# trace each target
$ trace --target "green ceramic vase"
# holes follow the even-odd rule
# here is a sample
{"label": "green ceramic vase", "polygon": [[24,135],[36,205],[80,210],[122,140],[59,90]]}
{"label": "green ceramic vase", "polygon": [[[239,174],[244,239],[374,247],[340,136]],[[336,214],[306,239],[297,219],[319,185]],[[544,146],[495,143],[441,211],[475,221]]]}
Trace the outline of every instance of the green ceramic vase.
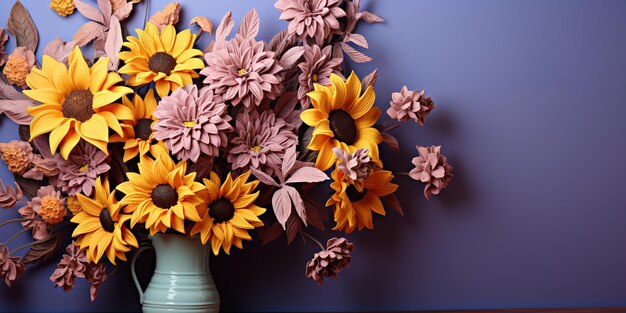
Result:
{"label": "green ceramic vase", "polygon": [[[131,261],[131,273],[140,296],[143,312],[148,313],[178,312],[183,313],[206,313],[219,312],[220,300],[219,294],[211,275],[209,267],[209,252],[206,246],[202,245],[199,238],[172,234],[157,234],[152,237],[152,246],[145,246],[139,249]],[[143,291],[137,279],[135,271],[135,262],[140,253],[148,249],[154,249],[156,256],[156,266],[155,271],[147,288]]]}

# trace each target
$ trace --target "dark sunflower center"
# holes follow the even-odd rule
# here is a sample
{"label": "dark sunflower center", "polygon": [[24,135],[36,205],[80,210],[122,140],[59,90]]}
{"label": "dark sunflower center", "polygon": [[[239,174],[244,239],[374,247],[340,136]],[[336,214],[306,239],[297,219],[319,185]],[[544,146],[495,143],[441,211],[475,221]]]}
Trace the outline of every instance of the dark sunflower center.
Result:
{"label": "dark sunflower center", "polygon": [[220,198],[209,205],[209,216],[214,219],[214,223],[220,223],[228,221],[234,217],[235,210],[234,206],[230,200],[224,198]]}
{"label": "dark sunflower center", "polygon": [[350,185],[346,190],[346,194],[351,202],[357,202],[363,199],[367,193],[367,188],[363,188],[363,192],[360,192],[356,189],[354,185]]}
{"label": "dark sunflower center", "polygon": [[176,65],[176,59],[169,54],[164,52],[158,52],[151,56],[148,62],[148,66],[154,73],[162,72],[169,76],[174,69]]}
{"label": "dark sunflower center", "polygon": [[105,231],[110,232],[110,233],[114,231],[114,222],[108,209],[107,208],[103,208],[100,213],[99,216],[99,220],[102,227]]}
{"label": "dark sunflower center", "polygon": [[73,118],[81,122],[84,122],[91,118],[95,112],[93,109],[93,94],[88,90],[76,90],[69,93],[65,98],[62,104],[62,112],[65,118]]}
{"label": "dark sunflower center", "polygon": [[152,132],[151,127],[151,125],[153,121],[150,119],[143,118],[138,120],[136,125],[134,127],[135,138],[138,139],[145,140],[143,141],[148,140]]}
{"label": "dark sunflower center", "polygon": [[330,112],[328,118],[330,123],[330,127],[336,139],[349,145],[353,145],[356,140],[357,134],[357,127],[355,122],[348,112],[341,110],[335,110]]}
{"label": "dark sunflower center", "polygon": [[154,188],[151,195],[152,202],[158,207],[164,209],[168,209],[177,204],[178,202],[178,195],[177,191],[168,184],[162,184]]}

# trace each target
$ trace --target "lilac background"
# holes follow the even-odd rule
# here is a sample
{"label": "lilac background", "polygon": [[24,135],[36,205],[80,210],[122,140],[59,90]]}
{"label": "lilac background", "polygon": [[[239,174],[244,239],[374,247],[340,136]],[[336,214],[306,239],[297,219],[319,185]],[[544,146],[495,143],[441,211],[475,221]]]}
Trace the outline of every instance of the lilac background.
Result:
{"label": "lilac background", "polygon": [[[386,109],[391,93],[406,84],[411,88],[426,88],[438,105],[423,128],[408,122],[396,133],[403,149],[399,156],[383,148],[382,153],[386,165],[396,171],[408,171],[415,144],[442,144],[458,178],[442,196],[426,202],[421,195],[421,185],[399,177],[399,194],[407,215],[403,218],[392,212],[386,218],[375,218],[375,231],[356,233],[348,237],[357,244],[352,265],[336,280],[328,280],[322,288],[304,278],[304,265],[316,247],[299,243],[287,248],[282,240],[261,249],[257,241],[228,257],[212,258],[212,269],[222,297],[224,311],[343,311],[518,307],[605,306],[626,305],[626,248],[626,194],[623,180],[626,174],[626,132],[624,91],[626,87],[626,1],[537,0],[523,1],[474,0],[364,1],[365,7],[386,19],[385,24],[361,27],[360,31],[369,41],[374,62],[355,68],[361,76],[379,66],[378,104]],[[53,288],[49,279],[53,265],[30,269],[11,291],[0,283],[0,311],[126,311],[139,309],[126,264],[104,285],[95,304],[89,304],[87,287],[83,280],[71,294]],[[233,10],[237,21],[253,6],[260,12],[263,40],[285,27],[270,0],[189,1],[183,1],[184,13],[181,27],[194,15],[204,14],[217,23],[227,10]],[[43,45],[58,35],[67,40],[84,20],[78,13],[64,20],[47,7],[47,1],[23,0],[38,26]],[[16,127],[5,118],[0,123],[0,142],[16,138]],[[0,20],[4,24],[12,1],[1,1]],[[1,211],[0,221],[15,217],[16,211]],[[139,5],[134,26],[143,18],[144,6]],[[167,2],[151,0],[151,13]],[[16,228],[6,227],[0,237],[5,240]],[[3,180],[11,180],[4,165],[0,170]],[[151,265],[146,261],[146,276]]]}

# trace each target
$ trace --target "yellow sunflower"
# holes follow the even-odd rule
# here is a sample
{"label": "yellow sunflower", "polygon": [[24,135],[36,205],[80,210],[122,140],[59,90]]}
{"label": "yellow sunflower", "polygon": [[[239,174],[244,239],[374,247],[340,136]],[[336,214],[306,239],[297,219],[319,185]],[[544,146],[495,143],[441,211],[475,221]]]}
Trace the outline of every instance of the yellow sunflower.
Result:
{"label": "yellow sunflower", "polygon": [[107,71],[109,59],[105,57],[100,58],[93,66],[89,68],[79,48],[75,47],[69,57],[69,68],[48,56],[44,55],[41,69],[34,68],[26,79],[27,84],[31,89],[22,92],[42,105],[30,106],[27,111],[33,118],[30,124],[31,139],[46,133],[51,133],[49,138],[51,153],[55,153],[60,146],[61,155],[66,159],[81,138],[108,154],[107,145],[109,141],[109,128],[113,129],[119,136],[123,135],[119,120],[132,120],[132,113],[128,108],[114,102],[124,95],[132,92],[131,88],[115,85],[123,81],[119,74]]}
{"label": "yellow sunflower", "polygon": [[111,136],[111,142],[125,142],[123,161],[126,162],[139,155],[143,158],[149,152],[155,158],[164,153],[168,153],[167,148],[163,142],[152,139],[153,133],[151,126],[155,120],[153,114],[156,109],[157,105],[153,90],[149,90],[144,99],[135,93],[132,102],[126,97],[123,97],[123,105],[129,108],[133,113],[133,119],[122,124],[124,136],[115,135]]}
{"label": "yellow sunflower", "polygon": [[177,34],[175,28],[171,25],[167,25],[161,33],[152,23],[147,23],[145,30],[136,29],[138,37],[128,36],[123,45],[131,50],[118,53],[119,59],[125,62],[124,66],[120,68],[119,73],[131,75],[126,84],[133,86],[143,85],[154,81],[157,93],[161,97],[167,96],[169,92],[185,85],[192,84],[192,79],[200,76],[195,71],[204,67],[204,61],[197,57],[202,55],[202,51],[193,48],[196,36],[187,29]]}
{"label": "yellow sunflower", "polygon": [[205,211],[205,204],[206,192],[204,187],[201,183],[194,181],[196,173],[185,174],[187,169],[187,163],[183,160],[176,165],[168,154],[162,154],[155,160],[148,158],[142,158],[139,163],[139,173],[127,173],[128,181],[118,185],[117,189],[125,194],[120,203],[126,213],[132,213],[131,220],[131,227],[138,223],[145,223],[146,228],[150,230],[151,235],[172,228],[185,234],[185,219],[198,223],[201,219],[198,211]]}
{"label": "yellow sunflower", "polygon": [[116,265],[116,258],[126,261],[125,252],[131,251],[131,247],[138,247],[138,243],[135,237],[130,230],[126,227],[125,222],[129,220],[131,216],[124,214],[120,214],[120,209],[115,200],[114,194],[110,192],[108,180],[97,177],[95,184],[95,192],[93,198],[89,198],[81,194],[77,194],[77,200],[82,209],[70,220],[78,225],[71,236],[77,237],[77,244],[82,249],[86,249],[86,255],[89,261],[97,263],[105,253],[107,257],[112,264]]}
{"label": "yellow sunflower", "polygon": [[381,134],[376,128],[372,127],[380,115],[380,109],[373,106],[375,99],[375,93],[370,85],[361,96],[361,82],[353,71],[346,81],[336,74],[330,75],[331,85],[325,86],[314,84],[314,91],[308,93],[314,107],[301,113],[301,121],[314,128],[312,139],[307,148],[319,152],[315,163],[316,167],[322,170],[327,170],[335,163],[336,157],[332,149],[338,147],[351,153],[360,148],[367,148],[373,161],[380,166],[382,166],[379,156],[378,144],[383,140]]}
{"label": "yellow sunflower", "polygon": [[242,249],[242,240],[252,240],[247,230],[264,225],[258,217],[267,210],[253,204],[260,192],[251,193],[258,186],[259,180],[247,182],[251,172],[249,171],[233,180],[230,173],[222,184],[217,174],[211,171],[210,179],[203,179],[208,191],[208,206],[202,214],[202,221],[195,224],[191,231],[192,235],[200,233],[202,243],[206,244],[210,239],[213,253],[217,255],[221,247],[228,255],[232,245]]}
{"label": "yellow sunflower", "polygon": [[378,168],[374,168],[373,172],[364,180],[362,188],[356,185],[348,184],[344,178],[344,174],[337,167],[331,175],[334,181],[331,183],[331,187],[335,192],[327,202],[326,206],[334,205],[334,218],[336,225],[332,230],[341,230],[349,234],[357,228],[361,230],[365,227],[369,229],[373,229],[372,211],[381,215],[385,215],[385,211],[379,197],[391,194],[397,189],[398,185],[391,183],[393,176],[391,172]]}

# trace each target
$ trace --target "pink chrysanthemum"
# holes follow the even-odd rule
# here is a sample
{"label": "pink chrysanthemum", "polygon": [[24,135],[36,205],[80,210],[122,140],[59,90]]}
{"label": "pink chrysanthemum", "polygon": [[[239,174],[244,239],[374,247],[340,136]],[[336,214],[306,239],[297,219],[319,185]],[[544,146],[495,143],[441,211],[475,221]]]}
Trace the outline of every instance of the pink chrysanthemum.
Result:
{"label": "pink chrysanthemum", "polygon": [[425,184],[424,193],[427,200],[430,196],[439,194],[442,189],[448,186],[449,182],[453,179],[452,171],[453,167],[447,163],[446,157],[440,153],[441,151],[441,146],[437,146],[423,147],[418,145],[417,149],[420,155],[412,159],[412,162],[416,167],[410,171],[409,176],[414,179],[420,181]]}
{"label": "pink chrysanthemum", "polygon": [[236,137],[232,139],[231,144],[232,146],[227,157],[228,162],[232,164],[233,169],[252,167],[264,171],[272,175],[273,169],[280,166],[286,150],[296,144],[298,139],[294,131],[294,127],[287,123],[281,118],[276,117],[272,111],[265,111],[260,114],[255,111],[247,113],[242,113],[237,116],[236,123]]}
{"label": "pink chrysanthemum", "polygon": [[339,18],[346,16],[346,12],[340,7],[342,0],[279,0],[275,3],[275,7],[281,11],[280,19],[289,22],[288,27],[289,34],[295,34],[301,41],[322,45],[324,41],[340,28]]}
{"label": "pink chrysanthemum", "polygon": [[71,196],[81,193],[87,196],[91,195],[93,191],[95,181],[98,176],[109,171],[110,167],[107,163],[108,159],[107,155],[91,144],[81,141],[71,152],[67,160],[63,159],[60,154],[55,155],[59,171],[58,182],[58,187]]}
{"label": "pink chrysanthemum", "polygon": [[423,127],[426,117],[434,107],[434,103],[430,97],[425,96],[425,90],[419,91],[420,90],[411,91],[405,86],[403,86],[400,92],[394,92],[392,95],[392,99],[390,102],[390,107],[387,111],[388,115],[392,118],[403,122],[412,119]]}
{"label": "pink chrysanthemum", "polygon": [[299,82],[298,97],[304,110],[311,105],[310,99],[306,94],[309,92],[314,90],[314,83],[325,85],[331,84],[330,79],[330,73],[340,73],[341,65],[343,61],[343,53],[333,55],[333,50],[332,46],[327,46],[322,49],[316,45],[305,46],[303,57],[305,59],[298,66],[302,72],[299,77]]}
{"label": "pink chrysanthemum", "polygon": [[251,38],[246,38],[238,34],[234,38],[215,47],[213,51],[206,54],[205,59],[208,66],[200,72],[207,77],[204,82],[210,88],[214,90],[216,95],[222,96],[224,101],[228,101],[235,105],[242,103],[247,108],[259,105],[263,99],[275,99],[281,91],[281,77],[279,73],[282,69],[276,60],[274,52],[265,50],[265,43]]}
{"label": "pink chrysanthemum", "polygon": [[164,141],[171,153],[181,160],[189,160],[196,162],[199,158],[201,153],[211,156],[218,156],[219,148],[226,146],[228,141],[226,133],[232,130],[232,126],[228,122],[232,119],[227,113],[227,107],[219,97],[215,96],[211,88],[205,87],[199,90],[195,85],[189,85],[174,91],[171,95],[162,99],[153,115],[159,120],[152,126],[155,139]]}

